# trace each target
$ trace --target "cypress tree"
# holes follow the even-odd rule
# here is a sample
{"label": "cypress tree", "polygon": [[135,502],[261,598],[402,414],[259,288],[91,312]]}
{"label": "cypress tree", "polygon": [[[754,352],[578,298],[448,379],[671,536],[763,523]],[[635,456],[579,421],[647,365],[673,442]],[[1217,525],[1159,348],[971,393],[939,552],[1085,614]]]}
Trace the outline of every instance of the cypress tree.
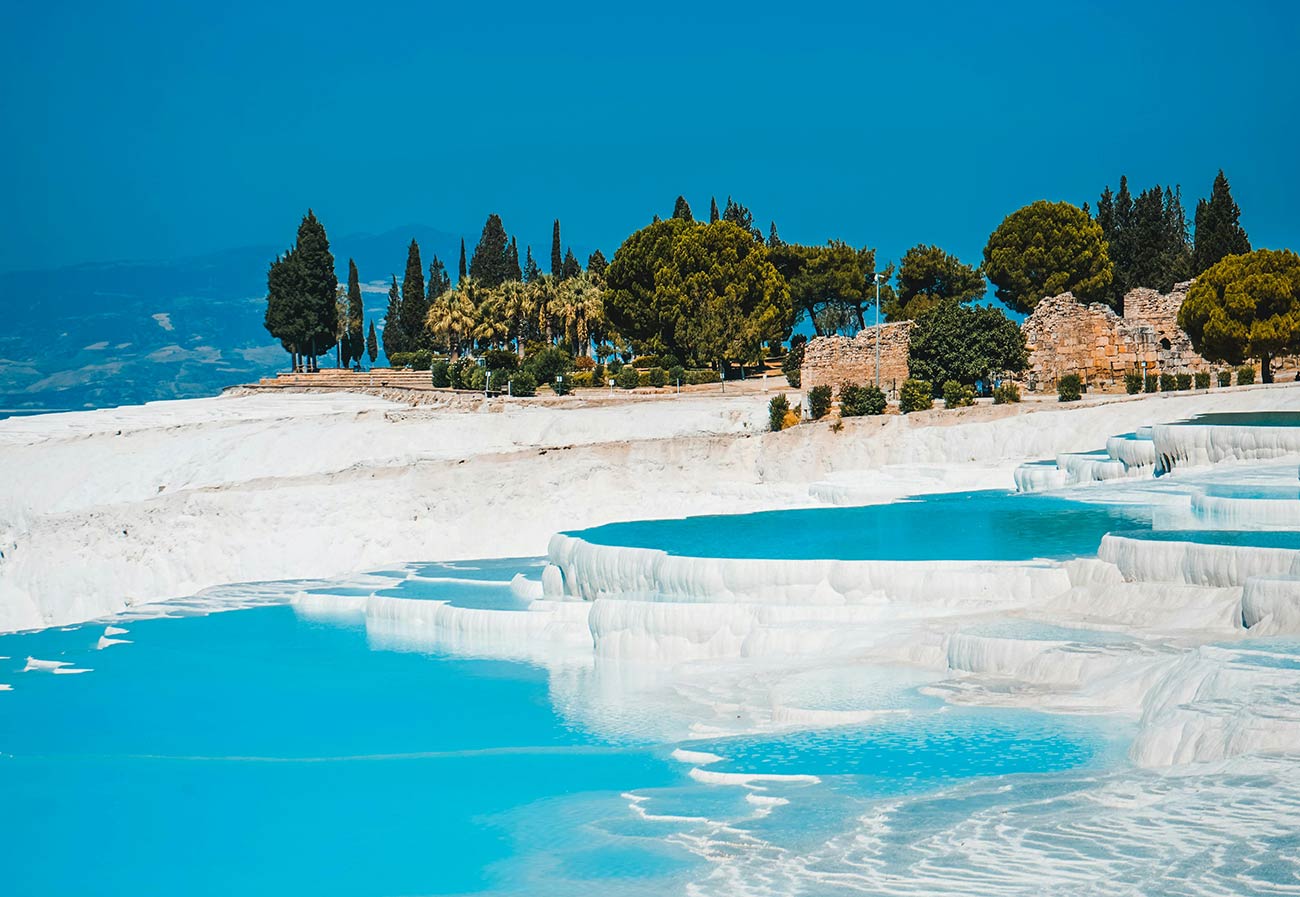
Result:
{"label": "cypress tree", "polygon": [[678,219],[693,222],[694,220],[692,212],[688,203],[682,195],[679,195],[676,200],[672,216],[674,219]]}
{"label": "cypress tree", "polygon": [[344,365],[349,367],[352,361],[360,362],[364,351],[364,312],[363,299],[359,284],[359,275],[354,260],[349,259],[349,268],[347,292],[348,304],[348,327],[343,341],[344,355]]}
{"label": "cypress tree", "polygon": [[582,269],[571,248],[568,248],[563,259],[562,266],[562,275],[561,280],[567,280],[581,275]]}
{"label": "cypress tree", "polygon": [[303,347],[305,335],[303,330],[304,310],[301,269],[296,256],[296,248],[291,248],[282,255],[278,255],[269,267],[267,277],[267,307],[264,319],[264,326],[273,337],[279,340],[284,348],[291,354],[292,369],[295,373],[301,370],[301,356],[306,353]]}
{"label": "cypress tree", "polygon": [[557,280],[561,279],[562,269],[562,257],[560,233],[560,223],[559,219],[554,219],[551,252],[551,274]]}
{"label": "cypress tree", "polygon": [[709,224],[715,223],[720,219],[719,212],[715,197],[711,197]]}
{"label": "cypress tree", "polygon": [[450,279],[444,265],[436,254],[435,255],[429,269],[429,276],[426,291],[426,307],[431,306],[436,299],[452,287]]}
{"label": "cypress tree", "polygon": [[774,220],[770,224],[768,240],[768,248],[775,248],[784,245],[780,238]]}
{"label": "cypress tree", "polygon": [[1196,210],[1192,269],[1198,276],[1226,256],[1251,252],[1251,244],[1247,234],[1239,223],[1240,209],[1231,195],[1229,184],[1221,168],[1214,180],[1209,200],[1199,200]]}
{"label": "cypress tree", "polygon": [[384,352],[385,356],[390,357],[395,353],[408,351],[405,341],[405,333],[401,317],[401,302],[395,275],[393,275],[388,297],[388,303],[382,335]]}
{"label": "cypress tree", "polygon": [[460,243],[460,252],[458,274],[458,286],[463,283],[467,276],[467,271],[466,254],[464,238],[462,237]]}
{"label": "cypress tree", "polygon": [[489,215],[482,231],[481,237],[471,258],[468,271],[475,283],[488,288],[495,288],[508,279],[508,243],[506,234],[500,216],[494,213]]}
{"label": "cypress tree", "polygon": [[402,288],[402,297],[400,309],[400,319],[403,332],[403,344],[407,352],[416,350],[423,341],[423,333],[428,310],[425,294],[425,286],[422,263],[417,242],[413,239],[408,248],[408,256]]}
{"label": "cypress tree", "polygon": [[522,272],[518,255],[516,239],[512,235],[506,255],[506,280],[514,282],[518,282],[522,280]]}
{"label": "cypress tree", "polygon": [[309,358],[310,370],[317,370],[316,357],[335,343],[338,331],[337,278],[327,236],[324,228],[310,209],[299,227],[295,255],[300,265],[303,282],[303,329],[305,346],[299,346]]}
{"label": "cypress tree", "polygon": [[523,272],[523,279],[525,283],[533,283],[541,276],[540,271],[531,253],[531,246],[526,246],[526,260]]}
{"label": "cypress tree", "polygon": [[591,273],[604,277],[608,264],[606,259],[601,250],[597,249],[588,257],[587,270]]}
{"label": "cypress tree", "polygon": [[366,339],[366,351],[372,366],[378,357],[378,344],[373,317],[369,323],[369,328],[368,335]]}

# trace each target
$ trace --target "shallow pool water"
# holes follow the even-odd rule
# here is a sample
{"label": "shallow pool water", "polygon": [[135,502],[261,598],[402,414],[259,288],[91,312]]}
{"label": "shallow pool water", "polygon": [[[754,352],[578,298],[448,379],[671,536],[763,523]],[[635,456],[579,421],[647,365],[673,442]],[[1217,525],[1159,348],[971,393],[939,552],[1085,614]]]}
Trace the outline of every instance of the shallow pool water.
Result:
{"label": "shallow pool water", "polygon": [[1289,530],[1195,530],[1168,529],[1164,530],[1144,530],[1120,531],[1115,534],[1128,538],[1153,541],[1187,542],[1217,545],[1274,548],[1300,550],[1300,532]]}
{"label": "shallow pool water", "polygon": [[883,505],[823,508],[618,523],[570,533],[586,541],[603,545],[661,549],[672,555],[700,557],[864,560],[1025,560],[1035,558],[1064,558],[1094,554],[1105,532],[1150,525],[1150,508],[1143,505],[1089,503],[1048,495],[986,490],[925,496]]}
{"label": "shallow pool water", "polygon": [[1270,427],[1293,427],[1300,426],[1300,412],[1278,411],[1261,411],[1257,412],[1216,412],[1197,415],[1187,420],[1175,422],[1175,425],[1233,426]]}

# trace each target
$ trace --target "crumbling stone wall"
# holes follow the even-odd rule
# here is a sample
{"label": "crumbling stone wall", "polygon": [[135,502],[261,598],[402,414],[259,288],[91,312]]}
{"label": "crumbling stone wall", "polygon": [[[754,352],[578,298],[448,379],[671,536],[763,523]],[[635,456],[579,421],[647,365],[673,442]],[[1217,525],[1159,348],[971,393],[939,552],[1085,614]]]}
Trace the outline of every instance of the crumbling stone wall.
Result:
{"label": "crumbling stone wall", "polygon": [[[833,336],[817,337],[807,343],[801,372],[801,386],[805,389],[820,385],[829,385],[836,394],[842,383],[875,384],[877,327],[863,329],[854,337]],[[882,387],[887,393],[908,378],[908,354],[912,321],[905,321],[880,325],[880,367]]]}
{"label": "crumbling stone wall", "polygon": [[1123,319],[1128,325],[1149,327],[1153,331],[1159,368],[1161,372],[1186,373],[1210,369],[1211,365],[1194,350],[1189,336],[1177,324],[1178,312],[1193,281],[1177,283],[1171,292],[1163,294],[1153,289],[1137,288],[1125,294]]}

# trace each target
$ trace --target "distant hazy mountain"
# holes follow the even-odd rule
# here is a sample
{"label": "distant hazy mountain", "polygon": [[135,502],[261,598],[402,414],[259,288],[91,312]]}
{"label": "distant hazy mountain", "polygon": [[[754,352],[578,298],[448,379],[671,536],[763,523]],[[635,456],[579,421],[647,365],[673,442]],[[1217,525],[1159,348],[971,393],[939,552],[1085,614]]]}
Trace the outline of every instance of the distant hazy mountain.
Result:
{"label": "distant hazy mountain", "polygon": [[[5,276],[7,308],[0,331],[0,415],[46,410],[70,410],[217,394],[225,386],[257,379],[285,368],[288,356],[262,327],[266,270],[274,255],[286,247],[265,246],[236,249],[174,262],[130,262],[82,265],[42,271],[11,272]],[[366,313],[381,328],[389,276],[403,277],[408,241],[418,239],[425,270],[436,252],[455,279],[461,237],[423,226],[406,226],[383,233],[345,236],[332,241],[340,282],[346,282],[348,257],[355,258],[362,281],[375,287],[364,292]]]}

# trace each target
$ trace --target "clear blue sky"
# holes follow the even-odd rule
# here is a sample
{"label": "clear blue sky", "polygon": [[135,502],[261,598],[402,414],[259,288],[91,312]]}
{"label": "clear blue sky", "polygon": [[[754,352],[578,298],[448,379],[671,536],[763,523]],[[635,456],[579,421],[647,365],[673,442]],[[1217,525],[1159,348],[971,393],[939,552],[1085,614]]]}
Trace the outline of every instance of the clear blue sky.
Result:
{"label": "clear blue sky", "polygon": [[935,242],[975,262],[989,231],[1014,208],[1038,198],[1090,201],[1124,172],[1135,185],[1182,183],[1189,212],[1220,166],[1226,169],[1255,245],[1300,248],[1300,13],[1294,3],[1044,2],[736,5],[436,3],[54,3],[12,5],[0,41],[0,103],[7,134],[0,144],[5,196],[0,270],[133,258],[166,259],[243,245],[289,243],[302,211],[311,205],[335,235],[420,223],[474,237],[486,213],[497,210],[522,241],[547,246],[551,218],[561,217],[567,242],[607,250],[685,193],[699,215],[730,193],[749,205],[764,226],[774,217],[784,238],[812,243],[836,236],[895,257],[914,242]]}

